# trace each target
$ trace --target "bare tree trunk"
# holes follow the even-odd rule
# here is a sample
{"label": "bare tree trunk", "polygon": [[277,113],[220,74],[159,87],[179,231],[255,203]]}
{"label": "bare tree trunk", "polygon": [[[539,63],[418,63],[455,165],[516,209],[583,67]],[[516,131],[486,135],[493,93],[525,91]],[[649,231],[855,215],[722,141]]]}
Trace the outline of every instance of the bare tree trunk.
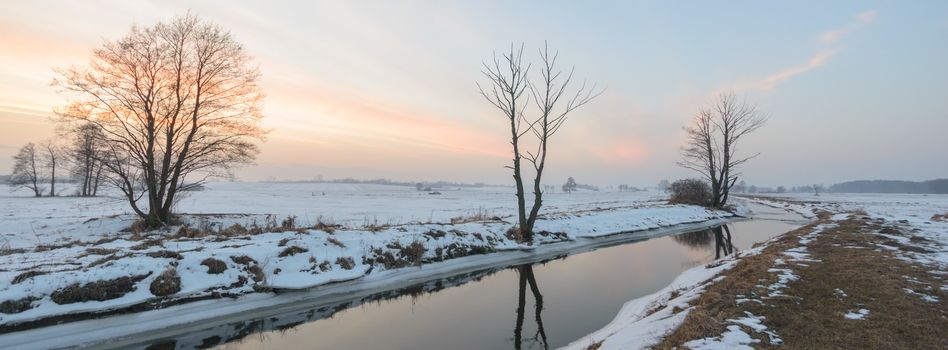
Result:
{"label": "bare tree trunk", "polygon": [[99,163],[96,168],[94,180],[91,185],[91,196],[95,197],[96,195],[97,197],[97,191],[99,187],[99,183],[102,177],[102,167],[101,163]]}
{"label": "bare tree trunk", "polygon": [[41,197],[42,194],[38,186],[38,177],[39,177],[36,164],[35,153],[31,153],[30,158],[30,166],[32,169],[32,174],[31,180],[32,184],[32,188],[36,197]]}
{"label": "bare tree trunk", "polygon": [[54,141],[50,140],[45,142],[46,154],[46,163],[50,170],[50,196],[56,196],[55,186],[56,178],[56,173],[57,163],[59,156],[59,151],[53,142]]}

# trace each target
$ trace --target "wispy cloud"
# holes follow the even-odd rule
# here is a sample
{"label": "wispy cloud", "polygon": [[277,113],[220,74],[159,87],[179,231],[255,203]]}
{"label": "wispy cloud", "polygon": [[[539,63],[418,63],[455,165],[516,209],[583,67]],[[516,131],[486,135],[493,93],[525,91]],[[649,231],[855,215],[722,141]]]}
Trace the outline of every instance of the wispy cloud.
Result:
{"label": "wispy cloud", "polygon": [[874,22],[877,16],[877,11],[873,10],[859,13],[855,16],[855,19],[843,27],[825,32],[820,35],[820,39],[824,44],[831,45],[836,43],[856,31]]}
{"label": "wispy cloud", "polygon": [[728,88],[731,90],[769,90],[774,89],[777,85],[790,79],[823,66],[832,60],[842,50],[837,46],[841,41],[855,32],[874,22],[877,16],[877,11],[873,10],[859,13],[855,15],[854,19],[842,27],[823,32],[818,37],[822,47],[804,63],[799,65],[784,69],[770,75],[763,79],[746,83],[740,83]]}
{"label": "wispy cloud", "polygon": [[832,59],[839,51],[838,49],[827,48],[818,52],[808,60],[805,64],[798,66],[789,68],[771,75],[756,84],[757,89],[767,90],[772,89],[778,84],[791,78],[820,67],[824,65]]}

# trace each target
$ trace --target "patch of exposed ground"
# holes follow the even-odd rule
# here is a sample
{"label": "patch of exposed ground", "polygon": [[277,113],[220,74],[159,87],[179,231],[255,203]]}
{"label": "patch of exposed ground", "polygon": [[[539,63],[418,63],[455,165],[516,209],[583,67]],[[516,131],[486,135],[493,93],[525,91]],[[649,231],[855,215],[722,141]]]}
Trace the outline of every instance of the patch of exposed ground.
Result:
{"label": "patch of exposed ground", "polygon": [[829,213],[823,212],[815,222],[786,234],[768,246],[761,254],[745,258],[734,268],[724,273],[724,279],[708,287],[706,292],[693,301],[683,324],[664,338],[655,349],[698,348],[709,342],[722,342],[736,330],[752,337],[741,340],[741,344],[762,348],[801,349],[925,349],[948,348],[948,277],[941,268],[916,262],[904,257],[925,252],[923,238],[907,234],[907,229],[896,222],[887,222],[856,213],[844,219],[832,220]]}

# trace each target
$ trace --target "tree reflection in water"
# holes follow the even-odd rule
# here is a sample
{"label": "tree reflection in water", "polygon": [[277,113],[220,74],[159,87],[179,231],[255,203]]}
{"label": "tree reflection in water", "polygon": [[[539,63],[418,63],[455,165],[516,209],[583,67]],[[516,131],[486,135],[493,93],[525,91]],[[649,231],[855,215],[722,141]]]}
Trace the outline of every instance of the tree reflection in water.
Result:
{"label": "tree reflection in water", "polygon": [[523,329],[523,325],[525,317],[526,293],[526,287],[529,286],[535,301],[535,319],[537,326],[537,333],[530,339],[540,344],[543,349],[549,349],[547,339],[542,320],[543,298],[541,294],[531,265],[522,265],[517,268],[519,279],[519,289],[516,325],[514,331],[514,347],[518,350],[522,349]]}
{"label": "tree reflection in water", "polygon": [[722,225],[710,229],[685,233],[672,236],[673,240],[686,246],[697,249],[709,248],[712,243],[715,245],[715,259],[719,259],[724,256],[727,256],[734,253],[734,247],[732,243],[732,235],[728,225]]}

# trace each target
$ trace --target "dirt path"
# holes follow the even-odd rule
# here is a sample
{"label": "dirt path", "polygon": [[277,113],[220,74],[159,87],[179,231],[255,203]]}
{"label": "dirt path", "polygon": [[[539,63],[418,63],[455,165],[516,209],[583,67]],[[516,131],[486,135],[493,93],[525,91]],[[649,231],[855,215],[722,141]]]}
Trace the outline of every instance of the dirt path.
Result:
{"label": "dirt path", "polygon": [[860,212],[836,214],[821,212],[818,220],[785,235],[769,245],[761,254],[744,258],[736,267],[724,273],[725,279],[711,285],[702,296],[692,302],[684,323],[655,347],[661,349],[702,348],[750,346],[757,348],[810,349],[948,349],[948,274],[936,265],[928,265],[912,258],[939,248],[932,242],[910,232],[916,229],[904,223],[873,219]]}

